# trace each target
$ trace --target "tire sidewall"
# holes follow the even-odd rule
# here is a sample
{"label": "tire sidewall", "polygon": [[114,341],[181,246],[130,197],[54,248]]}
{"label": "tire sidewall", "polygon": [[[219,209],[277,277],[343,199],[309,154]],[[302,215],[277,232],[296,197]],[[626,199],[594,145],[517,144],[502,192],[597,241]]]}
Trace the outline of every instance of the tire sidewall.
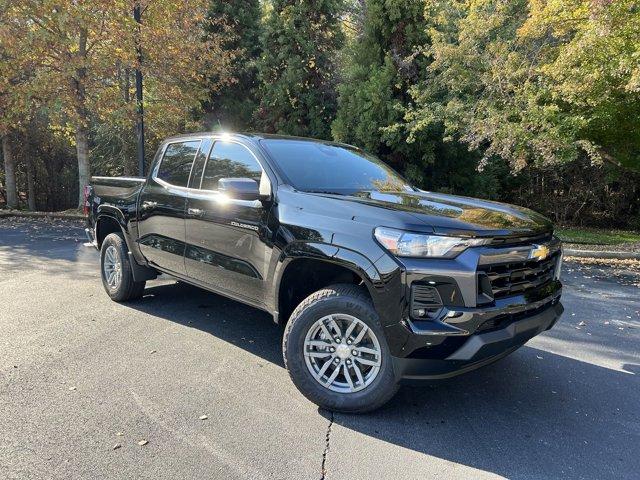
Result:
{"label": "tire sidewall", "polygon": [[[389,399],[395,392],[396,384],[390,352],[376,313],[371,303],[357,297],[338,295],[323,298],[294,313],[286,332],[284,350],[285,364],[295,385],[308,399],[321,406],[334,410],[352,412],[365,411],[376,408]],[[317,320],[325,316],[339,313],[348,314],[364,322],[377,336],[381,349],[381,366],[377,376],[371,384],[359,392],[347,393],[335,392],[319,384],[309,371],[304,358],[304,341],[307,333]]]}

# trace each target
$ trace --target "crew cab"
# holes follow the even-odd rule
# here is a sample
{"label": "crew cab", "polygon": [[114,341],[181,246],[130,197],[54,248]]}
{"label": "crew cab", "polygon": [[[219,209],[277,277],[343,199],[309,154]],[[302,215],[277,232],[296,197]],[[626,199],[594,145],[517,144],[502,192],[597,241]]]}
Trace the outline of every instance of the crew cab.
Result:
{"label": "crew cab", "polygon": [[549,220],[529,209],[489,201],[424,191],[416,188],[374,156],[352,146],[306,138],[252,134],[197,133],[169,138],[160,145],[146,178],[94,177],[86,190],[87,236],[101,252],[101,277],[106,292],[115,302],[134,301],[142,296],[146,283],[161,273],[269,312],[284,329],[282,344],[285,364],[296,387],[313,402],[334,411],[361,412],[375,409],[390,399],[403,381],[446,378],[486,365],[509,354],[543,331],[551,328],[562,314],[560,272],[563,252]]}

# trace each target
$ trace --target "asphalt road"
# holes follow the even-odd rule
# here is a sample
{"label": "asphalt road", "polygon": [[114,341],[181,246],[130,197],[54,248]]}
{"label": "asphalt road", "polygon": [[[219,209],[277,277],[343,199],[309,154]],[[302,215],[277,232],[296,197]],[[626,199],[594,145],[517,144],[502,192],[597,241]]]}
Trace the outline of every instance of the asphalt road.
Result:
{"label": "asphalt road", "polygon": [[542,479],[561,478],[640,479],[640,274],[622,269],[598,268],[566,263],[563,270],[565,315],[558,325],[499,363],[459,377],[419,387],[404,387],[386,407],[370,415],[354,416],[322,412],[297,392],[284,369],[280,353],[281,333],[267,314],[166,278],[150,282],[143,300],[122,305],[109,301],[100,283],[97,252],[84,246],[80,227],[66,224],[0,219],[0,479],[218,479],[366,479],[489,478]]}

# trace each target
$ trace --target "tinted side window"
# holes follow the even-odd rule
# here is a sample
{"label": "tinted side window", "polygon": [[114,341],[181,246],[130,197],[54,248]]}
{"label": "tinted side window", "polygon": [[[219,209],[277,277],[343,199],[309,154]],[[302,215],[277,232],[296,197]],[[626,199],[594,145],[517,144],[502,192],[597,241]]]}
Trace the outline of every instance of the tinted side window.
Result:
{"label": "tinted side window", "polygon": [[167,146],[156,176],[160,179],[172,185],[187,187],[189,176],[192,165],[200,144],[200,140],[192,141],[177,143],[172,143]]}
{"label": "tinted side window", "polygon": [[240,178],[238,177],[252,178],[259,182],[262,173],[262,169],[254,157],[246,147],[235,143],[216,142],[206,165],[202,181],[201,188],[208,190],[217,190],[218,186],[218,180],[221,178]]}

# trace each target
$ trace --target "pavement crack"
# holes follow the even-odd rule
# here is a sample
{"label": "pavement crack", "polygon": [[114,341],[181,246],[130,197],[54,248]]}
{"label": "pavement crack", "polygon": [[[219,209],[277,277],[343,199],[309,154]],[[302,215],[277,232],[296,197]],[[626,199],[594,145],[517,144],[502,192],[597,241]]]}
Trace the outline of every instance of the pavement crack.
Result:
{"label": "pavement crack", "polygon": [[321,470],[321,475],[320,480],[326,480],[326,463],[327,457],[330,447],[330,439],[331,431],[334,421],[334,412],[330,412],[329,422],[326,433],[325,440],[325,447],[322,455]]}

